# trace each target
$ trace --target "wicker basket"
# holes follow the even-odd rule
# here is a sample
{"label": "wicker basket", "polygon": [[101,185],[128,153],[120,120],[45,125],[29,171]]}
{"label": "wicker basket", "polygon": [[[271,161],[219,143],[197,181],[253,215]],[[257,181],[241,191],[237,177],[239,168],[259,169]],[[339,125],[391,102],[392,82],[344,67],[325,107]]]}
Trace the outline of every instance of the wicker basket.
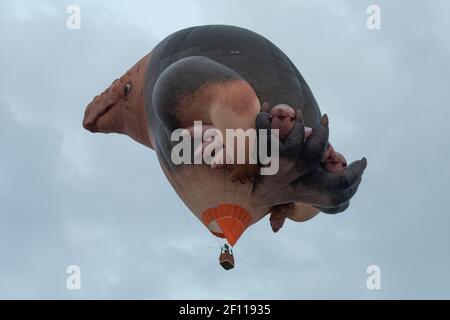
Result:
{"label": "wicker basket", "polygon": [[219,260],[220,264],[225,270],[229,270],[234,268],[234,258],[232,254],[228,252],[222,252],[220,255]]}

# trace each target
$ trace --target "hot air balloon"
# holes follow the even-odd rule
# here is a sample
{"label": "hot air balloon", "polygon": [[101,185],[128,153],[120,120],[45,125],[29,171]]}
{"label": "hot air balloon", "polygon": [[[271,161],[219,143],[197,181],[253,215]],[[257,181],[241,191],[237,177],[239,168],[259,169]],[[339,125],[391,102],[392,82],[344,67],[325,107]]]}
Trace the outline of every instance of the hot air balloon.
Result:
{"label": "hot air balloon", "polygon": [[[359,184],[366,164],[364,159],[351,164],[340,172],[326,172],[322,164],[328,149],[328,118],[323,116],[309,87],[291,60],[274,44],[259,34],[239,27],[220,25],[207,25],[188,28],[175,32],[160,42],[154,49],[87,106],[83,126],[93,132],[114,132],[126,134],[135,140],[155,150],[162,169],[176,192],[190,210],[214,236],[224,239],[234,247],[245,231],[272,211],[289,208],[292,212],[284,216],[296,221],[303,221],[314,216],[319,212],[336,213],[346,209]],[[172,134],[181,127],[190,130],[196,121],[225,133],[226,129],[243,130],[260,128],[281,129],[280,172],[271,176],[264,177],[260,175],[259,164],[248,164],[214,167],[206,163],[175,163],[172,153],[176,145]],[[223,248],[220,263],[229,270],[234,264],[231,248]],[[306,139],[303,131],[305,127],[312,128],[311,138]],[[254,146],[250,142],[243,152],[250,154]],[[280,117],[276,122],[272,117]]]}

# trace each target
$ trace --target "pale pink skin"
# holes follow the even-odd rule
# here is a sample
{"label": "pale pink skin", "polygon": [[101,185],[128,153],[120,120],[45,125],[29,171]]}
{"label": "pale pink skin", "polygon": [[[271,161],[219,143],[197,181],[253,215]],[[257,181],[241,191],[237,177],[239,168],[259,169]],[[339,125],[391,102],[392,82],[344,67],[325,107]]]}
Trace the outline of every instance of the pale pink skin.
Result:
{"label": "pale pink skin", "polygon": [[289,214],[294,208],[294,203],[290,203],[284,205],[276,206],[276,210],[274,206],[271,210],[271,214],[269,219],[273,232],[278,232],[283,226],[286,219]]}
{"label": "pale pink skin", "polygon": [[[279,135],[280,139],[286,138],[293,127],[294,123],[296,119],[296,114],[295,110],[291,107],[285,104],[280,104],[272,108],[270,112],[269,118],[271,121],[271,127],[279,130]],[[325,154],[322,162],[323,162],[325,169],[331,172],[339,172],[343,170],[347,164],[345,159],[342,154],[336,152],[329,142],[328,149]],[[305,140],[309,138],[313,133],[311,127],[305,127]]]}
{"label": "pale pink skin", "polygon": [[[280,140],[286,138],[293,127],[296,119],[296,114],[293,108],[285,104],[279,104],[271,109],[269,119],[271,120],[272,128],[279,129]],[[343,155],[335,151],[331,144],[329,142],[327,150],[322,161],[323,166],[327,171],[335,173],[343,170],[348,165]],[[294,209],[294,204],[292,203],[276,206],[271,208],[270,223],[273,231],[278,232],[282,227],[287,217]],[[305,142],[313,133],[312,128],[308,127],[305,127]]]}
{"label": "pale pink skin", "polygon": [[269,118],[271,121],[271,129],[279,129],[279,136],[282,140],[286,138],[291,130],[295,122],[296,118],[296,114],[294,109],[287,105],[283,104],[279,104],[270,111]]}

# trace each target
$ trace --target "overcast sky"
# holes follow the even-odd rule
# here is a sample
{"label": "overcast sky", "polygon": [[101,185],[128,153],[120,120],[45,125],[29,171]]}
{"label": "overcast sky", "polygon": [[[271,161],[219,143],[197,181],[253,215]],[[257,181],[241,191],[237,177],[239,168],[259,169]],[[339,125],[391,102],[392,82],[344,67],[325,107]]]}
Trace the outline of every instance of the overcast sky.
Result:
{"label": "overcast sky", "polygon": [[[448,208],[450,169],[449,81],[450,67],[450,1],[424,1],[237,1],[94,1],[0,1],[0,266],[0,298],[61,298],[65,299],[106,298],[265,298],[269,299],[328,298],[450,298],[450,212]],[[307,223],[288,222],[279,233],[273,235],[267,218],[249,228],[235,247],[236,269],[226,272],[218,266],[218,242],[184,206],[163,175],[154,153],[125,136],[92,134],[82,129],[81,123],[86,104],[169,34],[185,27],[213,23],[230,24],[248,28],[267,37],[288,55],[308,82],[322,110],[329,114],[332,144],[351,161],[367,156],[369,163],[359,190],[347,211],[335,216],[322,214]],[[66,7],[75,3],[81,7],[81,30],[66,29]],[[82,290],[67,290],[66,267],[80,265]],[[381,7],[381,30],[368,30],[366,9],[371,3]],[[370,264],[381,267],[381,290],[368,290],[366,269]]]}

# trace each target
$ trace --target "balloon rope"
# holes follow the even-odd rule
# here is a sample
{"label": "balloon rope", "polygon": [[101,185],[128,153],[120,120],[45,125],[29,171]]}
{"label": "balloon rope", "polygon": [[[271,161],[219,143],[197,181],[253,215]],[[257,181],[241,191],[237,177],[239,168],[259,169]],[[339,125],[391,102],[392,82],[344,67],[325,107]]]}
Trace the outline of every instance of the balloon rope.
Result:
{"label": "balloon rope", "polygon": [[218,250],[220,250],[222,246],[220,242],[215,238],[214,239],[218,242],[219,246],[220,247],[213,247],[207,244],[207,243],[199,234],[195,229],[192,223],[188,217],[186,213],[185,208],[183,208],[183,206],[180,200],[181,199],[178,199],[178,203],[182,212],[190,227],[193,232],[197,237],[200,243],[204,246],[209,249]]}

